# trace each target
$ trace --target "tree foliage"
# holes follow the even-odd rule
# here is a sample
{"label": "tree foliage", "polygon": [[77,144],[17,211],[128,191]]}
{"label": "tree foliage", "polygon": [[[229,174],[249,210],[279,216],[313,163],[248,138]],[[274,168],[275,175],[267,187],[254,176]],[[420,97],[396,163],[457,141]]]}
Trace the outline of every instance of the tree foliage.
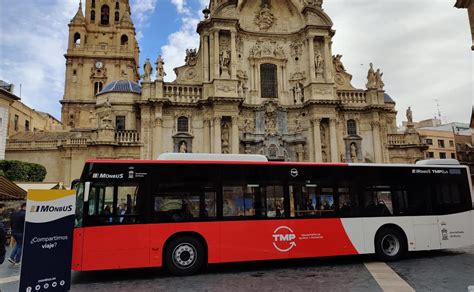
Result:
{"label": "tree foliage", "polygon": [[46,176],[47,172],[45,166],[38,164],[25,162],[12,160],[0,160],[0,174],[13,181],[32,182],[42,182]]}

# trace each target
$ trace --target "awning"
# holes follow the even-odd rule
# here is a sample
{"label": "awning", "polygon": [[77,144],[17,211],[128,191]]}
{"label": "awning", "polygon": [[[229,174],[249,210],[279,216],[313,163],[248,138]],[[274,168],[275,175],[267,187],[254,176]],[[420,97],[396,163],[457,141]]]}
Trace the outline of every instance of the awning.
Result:
{"label": "awning", "polygon": [[0,176],[0,201],[21,201],[26,199],[26,196],[27,192],[23,189],[18,186],[14,183],[3,176]]}

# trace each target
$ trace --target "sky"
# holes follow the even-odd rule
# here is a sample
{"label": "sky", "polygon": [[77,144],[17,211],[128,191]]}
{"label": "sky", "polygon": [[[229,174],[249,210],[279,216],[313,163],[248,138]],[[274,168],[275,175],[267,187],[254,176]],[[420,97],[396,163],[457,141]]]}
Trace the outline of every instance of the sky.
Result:
{"label": "sky", "polygon": [[[371,62],[382,71],[386,91],[397,103],[397,124],[401,124],[405,117],[406,108],[411,105],[414,121],[432,118],[438,115],[438,108],[443,122],[469,122],[474,93],[474,54],[470,49],[471,43],[467,10],[453,8],[455,0],[324,0],[323,8],[333,21],[336,34],[333,40],[333,55],[340,54],[347,72],[353,75],[353,85],[358,88],[365,89],[367,71]],[[15,84],[15,94],[21,97],[23,102],[35,109],[50,113],[60,119],[60,104],[64,91],[65,54],[68,40],[68,24],[77,11],[79,0],[0,0],[0,80]],[[201,11],[209,0],[130,0],[133,18],[141,51],[140,58],[141,66],[146,58],[154,60],[161,54],[165,61],[166,81],[174,81],[173,67],[183,66],[186,48],[199,48],[199,36],[196,32],[196,26],[203,17]]]}

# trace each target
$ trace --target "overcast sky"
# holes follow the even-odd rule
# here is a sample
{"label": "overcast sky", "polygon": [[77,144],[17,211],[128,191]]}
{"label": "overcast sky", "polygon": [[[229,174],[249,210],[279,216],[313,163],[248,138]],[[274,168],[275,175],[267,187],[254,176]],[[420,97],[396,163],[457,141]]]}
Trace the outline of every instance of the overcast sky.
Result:
{"label": "overcast sky", "polygon": [[[380,68],[384,73],[385,90],[397,102],[398,124],[405,119],[405,111],[408,106],[412,107],[414,120],[433,118],[437,113],[436,99],[438,100],[443,122],[469,122],[473,102],[474,82],[473,78],[474,56],[470,49],[471,43],[467,10],[453,8],[454,0],[324,0],[323,8],[333,21],[336,34],[333,40],[333,54],[343,54],[342,60],[348,72],[353,75],[353,86],[365,89],[368,64],[373,61],[375,68]],[[79,0],[0,0],[0,79],[15,84],[15,94],[20,95],[20,83],[22,100],[31,107],[48,112],[60,119],[60,103],[64,88],[65,53],[67,47],[68,23],[77,10]],[[153,60],[161,53],[166,61],[167,82],[174,79],[172,68],[184,64],[185,48],[198,47],[199,36],[195,33],[197,23],[202,19],[201,11],[208,0],[131,0],[132,14],[137,30],[141,52],[141,64],[148,57]]]}

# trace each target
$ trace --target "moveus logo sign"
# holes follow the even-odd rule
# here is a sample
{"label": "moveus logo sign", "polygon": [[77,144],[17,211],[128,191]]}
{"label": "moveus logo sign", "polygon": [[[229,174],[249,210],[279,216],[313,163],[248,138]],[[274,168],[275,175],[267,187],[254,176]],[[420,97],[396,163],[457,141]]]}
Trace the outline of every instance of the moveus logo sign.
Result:
{"label": "moveus logo sign", "polygon": [[73,209],[73,205],[57,206],[45,205],[39,206],[35,206],[35,205],[31,207],[30,211],[31,213],[44,212],[51,212],[49,213],[56,212],[71,212]]}
{"label": "moveus logo sign", "polygon": [[93,173],[92,176],[92,178],[97,179],[122,179],[124,178],[124,174],[116,174],[98,173]]}

